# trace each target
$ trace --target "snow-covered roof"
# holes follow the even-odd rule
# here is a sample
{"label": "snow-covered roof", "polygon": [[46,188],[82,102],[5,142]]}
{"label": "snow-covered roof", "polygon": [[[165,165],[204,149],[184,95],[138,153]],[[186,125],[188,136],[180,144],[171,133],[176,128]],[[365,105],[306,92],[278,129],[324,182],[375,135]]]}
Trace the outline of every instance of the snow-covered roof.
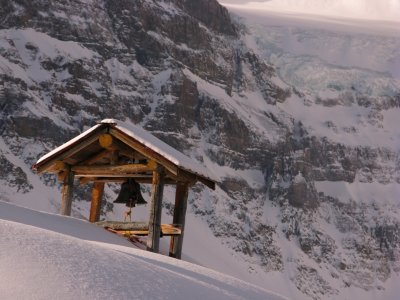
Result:
{"label": "snow-covered roof", "polygon": [[40,158],[33,167],[42,163],[53,156],[54,155],[70,147],[93,132],[100,127],[101,127],[101,124],[97,124],[79,135],[60,146],[56,148]]}
{"label": "snow-covered roof", "polygon": [[61,152],[63,152],[67,149],[91,134],[103,126],[107,126],[114,128],[160,155],[167,160],[179,168],[204,178],[213,182],[217,182],[214,175],[212,173],[199,163],[173,148],[153,135],[149,132],[138,126],[128,122],[124,122],[113,119],[104,119],[99,123],[66,143],[58,147],[42,157],[41,157],[33,167],[35,167],[49,159]]}
{"label": "snow-covered roof", "polygon": [[147,131],[140,127],[136,125],[124,123],[114,120],[106,119],[100,123],[115,122],[115,127],[136,140],[162,156],[177,166],[181,168],[201,176],[207,177],[209,179],[216,182],[217,181],[211,173],[203,166],[194,160],[195,159],[190,158],[177,150],[159,139]]}

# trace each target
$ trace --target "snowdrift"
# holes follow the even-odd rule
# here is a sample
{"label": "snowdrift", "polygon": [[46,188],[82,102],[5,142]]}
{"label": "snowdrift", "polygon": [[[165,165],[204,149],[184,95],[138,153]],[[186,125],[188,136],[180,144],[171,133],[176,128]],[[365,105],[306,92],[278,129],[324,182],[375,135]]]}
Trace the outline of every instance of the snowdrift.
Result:
{"label": "snowdrift", "polygon": [[0,201],[0,294],[2,299],[263,299],[276,300],[284,298],[242,281],[199,266],[134,248],[126,241],[82,220],[33,211]]}

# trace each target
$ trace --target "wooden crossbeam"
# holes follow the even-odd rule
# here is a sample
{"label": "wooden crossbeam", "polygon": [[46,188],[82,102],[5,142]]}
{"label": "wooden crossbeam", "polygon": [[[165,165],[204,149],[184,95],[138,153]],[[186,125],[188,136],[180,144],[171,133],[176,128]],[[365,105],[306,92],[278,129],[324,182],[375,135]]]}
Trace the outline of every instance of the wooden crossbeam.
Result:
{"label": "wooden crossbeam", "polygon": [[150,161],[146,164],[136,164],[114,165],[109,165],[101,166],[97,165],[73,166],[72,170],[76,176],[81,176],[86,175],[96,177],[99,175],[106,175],[111,177],[114,176],[123,176],[127,174],[148,172],[152,172],[156,169],[157,165],[154,161]]}
{"label": "wooden crossbeam", "polygon": [[93,178],[104,179],[108,178],[111,180],[114,178],[150,178],[151,180],[151,176],[149,172],[149,174],[138,173],[134,173],[128,174],[129,173],[110,174],[94,174],[96,173],[90,174],[79,174],[79,173],[74,177],[81,178],[90,178],[95,179]]}
{"label": "wooden crossbeam", "polygon": [[104,158],[110,155],[110,151],[106,149],[107,150],[103,150],[91,157],[79,163],[78,165],[91,165]]}
{"label": "wooden crossbeam", "polygon": [[50,173],[57,173],[61,171],[63,171],[67,169],[67,165],[64,162],[60,161],[55,161],[52,165],[48,167],[46,171]]}
{"label": "wooden crossbeam", "polygon": [[90,177],[82,177],[84,178],[79,178],[79,183],[80,185],[84,185],[90,182],[94,182],[96,178]]}
{"label": "wooden crossbeam", "polygon": [[[80,177],[79,180],[79,184],[82,185],[92,182],[97,182],[110,183],[112,182],[117,183],[121,183],[125,182],[128,178],[134,178],[136,182],[137,182],[141,184],[151,184],[152,182],[152,178],[150,177],[146,177],[143,175],[137,175],[127,174],[127,176],[121,177],[91,177]],[[169,178],[165,178],[164,183],[165,184],[170,185],[174,185],[178,182],[174,180]]]}

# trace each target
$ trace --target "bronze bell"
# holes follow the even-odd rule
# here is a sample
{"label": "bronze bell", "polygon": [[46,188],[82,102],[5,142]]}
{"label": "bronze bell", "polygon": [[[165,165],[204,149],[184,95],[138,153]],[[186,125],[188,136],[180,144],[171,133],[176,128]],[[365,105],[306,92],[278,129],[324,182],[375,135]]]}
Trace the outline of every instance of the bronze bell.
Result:
{"label": "bronze bell", "polygon": [[146,202],[141,194],[140,188],[140,184],[136,182],[133,178],[129,178],[128,180],[123,183],[122,183],[120,192],[117,198],[113,203],[125,203],[127,207],[135,207],[136,205],[140,205],[147,204],[147,202]]}

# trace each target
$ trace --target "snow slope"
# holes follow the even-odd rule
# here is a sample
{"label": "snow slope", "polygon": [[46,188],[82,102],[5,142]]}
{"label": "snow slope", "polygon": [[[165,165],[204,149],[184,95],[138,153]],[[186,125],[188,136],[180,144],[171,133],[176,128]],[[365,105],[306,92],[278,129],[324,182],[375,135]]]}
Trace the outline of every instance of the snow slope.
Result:
{"label": "snow slope", "polygon": [[265,0],[251,1],[223,0],[220,2],[231,7],[245,7],[249,9],[282,12],[298,14],[300,13],[310,15],[315,15],[334,18],[347,18],[369,20],[396,21],[399,22],[400,18],[400,1],[396,0],[382,0],[378,1],[374,0],[354,0],[350,1],[346,0]]}
{"label": "snow slope", "polygon": [[33,211],[0,201],[0,294],[2,299],[253,299],[276,300],[284,298],[244,282],[211,270],[192,264],[130,247],[125,240],[81,220]]}
{"label": "snow slope", "polygon": [[[245,23],[249,30],[246,40],[247,45],[276,68],[281,79],[301,93],[302,99],[294,95],[278,107],[295,119],[300,120],[311,134],[320,137],[326,137],[331,141],[351,146],[388,147],[396,151],[400,148],[400,137],[397,129],[398,120],[393,116],[398,115],[398,107],[388,107],[384,102],[391,97],[398,97],[400,89],[400,1],[394,1],[304,1],[268,1],[225,5]],[[361,98],[370,99],[373,105],[361,105]]]}
{"label": "snow slope", "polygon": [[[260,45],[259,49],[269,60],[274,59],[274,66],[278,60],[278,56],[284,55],[285,62],[290,58],[299,60],[308,57],[307,63],[313,62],[313,58],[319,58],[322,65],[347,67],[360,68],[359,72],[368,70],[384,73],[390,79],[390,74],[397,78],[399,77],[400,55],[399,49],[400,25],[400,1],[309,1],[273,1],[236,5],[225,4],[231,11],[241,16]],[[381,18],[374,19],[372,11],[376,13],[380,12]],[[357,9],[357,6],[365,5],[363,9]],[[390,18],[390,14],[395,14],[395,18]],[[379,74],[370,74],[371,77],[375,77]],[[349,11],[347,19],[345,11]],[[364,18],[358,17],[359,12]],[[338,7],[336,12],[333,7]],[[277,66],[281,67],[282,63]]]}

